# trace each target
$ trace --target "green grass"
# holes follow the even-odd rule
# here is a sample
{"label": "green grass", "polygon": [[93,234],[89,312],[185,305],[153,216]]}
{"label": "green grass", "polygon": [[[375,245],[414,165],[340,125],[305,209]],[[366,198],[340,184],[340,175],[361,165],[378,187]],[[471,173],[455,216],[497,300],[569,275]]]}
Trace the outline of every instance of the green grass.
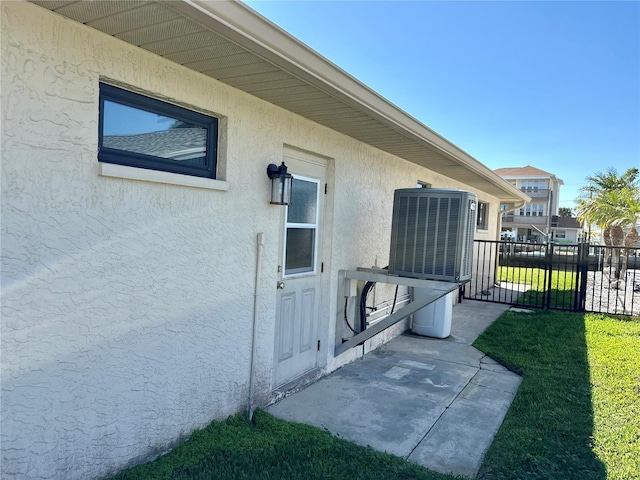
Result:
{"label": "green grass", "polygon": [[335,437],[320,429],[277,419],[263,411],[255,411],[253,423],[248,421],[247,414],[232,416],[224,422],[212,422],[207,428],[194,432],[190,439],[163,456],[150,463],[121,472],[112,480],[213,479],[391,479],[450,480],[456,477],[434,473],[395,456],[378,452],[368,447],[362,447]]}
{"label": "green grass", "polygon": [[610,316],[546,311],[529,314],[507,312],[489,327],[475,342],[475,346],[513,370],[523,375],[523,381],[504,422],[486,456],[478,478],[491,479],[640,479],[640,353],[640,318],[619,319]]}
{"label": "green grass", "polygon": [[594,452],[609,468],[611,478],[640,478],[640,319],[624,321],[615,321],[601,315],[597,316],[593,315],[588,324],[587,332],[588,356],[591,369],[592,397],[593,408],[596,413],[594,420]]}
{"label": "green grass", "polygon": [[[518,267],[498,266],[497,277],[498,281],[511,283],[531,285],[531,289],[519,296],[517,304],[535,307],[542,307],[545,301],[543,297],[547,291],[545,270],[537,267]],[[569,309],[573,308],[574,296],[574,291],[576,283],[576,276],[574,272],[570,271],[554,270],[551,277],[551,307],[562,309],[564,308]]]}

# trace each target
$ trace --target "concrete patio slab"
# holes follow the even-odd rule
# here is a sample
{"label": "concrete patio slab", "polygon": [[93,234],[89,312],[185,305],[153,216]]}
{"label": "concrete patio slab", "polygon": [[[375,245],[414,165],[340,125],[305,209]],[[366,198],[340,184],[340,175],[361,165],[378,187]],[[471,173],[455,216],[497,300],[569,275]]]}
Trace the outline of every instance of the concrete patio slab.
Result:
{"label": "concrete patio slab", "polygon": [[356,443],[403,457],[439,472],[475,477],[486,450],[491,443],[515,395],[521,379],[471,346],[476,337],[509,306],[471,301],[465,301],[453,308],[452,335],[444,341],[405,333],[385,345],[271,406],[267,410],[277,417],[316,426]]}

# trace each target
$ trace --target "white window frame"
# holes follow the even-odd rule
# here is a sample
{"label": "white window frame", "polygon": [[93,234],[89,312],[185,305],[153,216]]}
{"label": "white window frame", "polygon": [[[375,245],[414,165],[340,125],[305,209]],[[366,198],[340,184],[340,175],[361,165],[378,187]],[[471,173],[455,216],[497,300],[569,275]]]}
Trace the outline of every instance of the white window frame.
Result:
{"label": "white window frame", "polygon": [[[294,278],[315,275],[318,270],[318,238],[320,207],[320,181],[319,179],[293,174],[293,181],[295,185],[296,179],[302,180],[316,184],[316,202],[315,223],[292,223],[288,222],[288,212],[289,206],[285,206],[284,239],[282,255],[282,278]],[[286,264],[287,242],[287,232],[289,228],[301,228],[314,230],[314,246],[312,254],[313,256],[313,266],[312,270],[287,274]]]}

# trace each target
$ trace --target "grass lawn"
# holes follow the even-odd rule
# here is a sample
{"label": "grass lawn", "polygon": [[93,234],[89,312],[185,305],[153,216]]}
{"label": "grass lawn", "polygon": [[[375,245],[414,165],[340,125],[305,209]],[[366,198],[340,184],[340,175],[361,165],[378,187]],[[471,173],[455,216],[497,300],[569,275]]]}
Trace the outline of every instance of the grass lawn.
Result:
{"label": "grass lawn", "polygon": [[[483,479],[600,479],[623,480],[640,479],[640,318],[617,318],[603,315],[542,311],[531,314],[508,312],[493,323],[476,341],[475,346],[523,376],[523,381],[501,428],[487,453],[479,475]],[[252,424],[244,415],[236,415],[223,422],[214,422],[205,429],[195,432],[189,440],[155,461],[120,473],[115,479],[306,479],[420,479],[449,480],[455,477],[434,473],[396,457],[352,444],[317,428],[287,422],[257,410]]]}
{"label": "grass lawn", "polygon": [[[498,281],[527,285],[531,285],[532,289],[524,293],[519,297],[517,303],[523,305],[535,307],[544,307],[544,301],[543,296],[546,289],[545,282],[548,281],[545,276],[545,270],[537,267],[522,267],[498,266],[497,277]],[[574,293],[576,282],[576,274],[571,271],[553,270],[551,280],[551,306],[555,308],[565,308],[569,309],[573,308],[574,297]]]}
{"label": "grass lawn", "polygon": [[597,314],[582,314],[546,311],[529,314],[507,312],[482,334],[474,345],[524,377],[517,395],[494,442],[487,453],[478,478],[497,479],[640,479],[640,318],[618,318]]}
{"label": "grass lawn", "polygon": [[255,411],[253,423],[249,422],[246,414],[231,417],[224,422],[213,422],[205,429],[195,432],[189,440],[153,462],[121,472],[112,480],[215,479],[381,479],[451,480],[457,477],[434,473],[395,456],[378,452],[334,437],[329,433],[317,428],[288,422],[278,419],[263,411]]}

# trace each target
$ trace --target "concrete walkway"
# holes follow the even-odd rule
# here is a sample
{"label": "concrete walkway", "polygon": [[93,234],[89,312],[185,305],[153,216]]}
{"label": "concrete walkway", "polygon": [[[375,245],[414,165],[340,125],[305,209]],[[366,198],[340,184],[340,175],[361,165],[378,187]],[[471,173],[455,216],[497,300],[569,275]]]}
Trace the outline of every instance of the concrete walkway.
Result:
{"label": "concrete walkway", "polygon": [[509,306],[465,300],[453,308],[452,335],[443,341],[405,333],[387,344],[269,407],[267,411],[278,417],[323,428],[337,436],[406,458],[435,471],[473,477],[477,474],[485,452],[490,445],[514,397],[521,380],[519,376],[507,370],[471,346],[476,337]]}

